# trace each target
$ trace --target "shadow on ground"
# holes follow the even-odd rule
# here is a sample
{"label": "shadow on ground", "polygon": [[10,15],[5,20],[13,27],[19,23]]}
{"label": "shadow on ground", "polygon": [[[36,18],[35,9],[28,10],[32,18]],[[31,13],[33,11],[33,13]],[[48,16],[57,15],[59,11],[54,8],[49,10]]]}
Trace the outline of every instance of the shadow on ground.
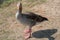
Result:
{"label": "shadow on ground", "polygon": [[39,38],[48,38],[50,40],[54,40],[55,38],[50,35],[52,35],[57,32],[57,29],[49,29],[45,30],[40,30],[33,33],[32,32],[32,37]]}

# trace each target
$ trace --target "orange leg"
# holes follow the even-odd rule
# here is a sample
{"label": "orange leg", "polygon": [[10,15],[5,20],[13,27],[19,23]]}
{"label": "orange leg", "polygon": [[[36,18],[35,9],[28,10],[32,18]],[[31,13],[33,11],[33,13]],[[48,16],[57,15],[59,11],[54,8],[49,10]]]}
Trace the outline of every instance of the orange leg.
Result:
{"label": "orange leg", "polygon": [[24,30],[24,34],[25,32],[24,37],[26,40],[30,38],[31,36],[31,29],[26,29],[28,30]]}

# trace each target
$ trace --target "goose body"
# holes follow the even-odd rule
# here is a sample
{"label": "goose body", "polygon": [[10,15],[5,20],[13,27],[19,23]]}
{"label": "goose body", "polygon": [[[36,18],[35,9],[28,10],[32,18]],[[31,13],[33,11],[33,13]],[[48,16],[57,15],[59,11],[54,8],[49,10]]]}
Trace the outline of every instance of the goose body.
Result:
{"label": "goose body", "polygon": [[29,26],[28,31],[25,32],[28,33],[26,37],[25,36],[26,39],[30,37],[31,35],[31,30],[32,26],[33,26],[37,23],[35,22],[40,22],[48,19],[46,19],[46,18],[39,15],[37,15],[31,12],[23,13],[22,12],[22,4],[20,2],[18,5],[18,10],[16,14],[16,19],[21,23],[24,25],[28,25]]}
{"label": "goose body", "polygon": [[29,18],[30,17],[28,13],[27,15],[25,14],[21,14],[17,11],[16,15],[16,19],[24,25],[32,26],[35,22],[33,19]]}

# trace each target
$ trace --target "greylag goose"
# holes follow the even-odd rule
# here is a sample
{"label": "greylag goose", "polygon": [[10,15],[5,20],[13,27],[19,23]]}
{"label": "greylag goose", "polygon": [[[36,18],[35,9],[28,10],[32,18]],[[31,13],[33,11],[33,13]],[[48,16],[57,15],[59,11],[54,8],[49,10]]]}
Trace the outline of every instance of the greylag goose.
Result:
{"label": "greylag goose", "polygon": [[[27,14],[22,13],[22,4],[20,3],[17,4],[18,10],[16,14],[16,19],[20,22],[25,25],[28,25],[29,26],[27,30],[24,30],[24,32],[26,35],[25,34],[25,39],[27,39],[31,37],[31,32],[32,28],[31,30],[32,26],[33,26],[37,23],[35,22],[40,22],[44,20],[45,19],[46,20],[48,20],[44,18],[39,15],[37,15],[31,12],[27,12]],[[42,19],[41,20],[41,18],[42,18]]]}

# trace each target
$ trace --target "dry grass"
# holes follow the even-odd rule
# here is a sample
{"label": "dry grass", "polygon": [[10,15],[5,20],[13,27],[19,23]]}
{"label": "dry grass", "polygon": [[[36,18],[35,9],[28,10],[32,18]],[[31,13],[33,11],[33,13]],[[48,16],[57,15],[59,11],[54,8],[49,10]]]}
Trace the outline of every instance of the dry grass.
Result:
{"label": "dry grass", "polygon": [[[47,21],[43,22],[38,25],[37,25],[32,28],[33,30],[33,32],[40,30],[53,29],[57,29],[58,30],[56,34],[52,35],[55,39],[55,40],[59,40],[60,38],[60,4],[59,6],[60,0],[36,0],[38,1],[34,0],[30,0],[26,1],[28,0],[24,0],[22,1],[23,7],[23,12],[30,11],[35,12],[35,13],[43,16],[47,18],[48,18],[49,21]],[[0,40],[24,40],[23,35],[23,31],[25,27],[18,22],[16,21],[15,14],[17,10],[16,6],[17,2],[15,2],[11,4],[7,7],[1,8],[0,9]],[[40,40],[40,39],[35,38],[31,38],[31,40]],[[41,38],[41,40],[48,40],[47,38]],[[40,27],[41,26],[43,27]],[[36,29],[36,27],[37,27],[37,28]]]}

